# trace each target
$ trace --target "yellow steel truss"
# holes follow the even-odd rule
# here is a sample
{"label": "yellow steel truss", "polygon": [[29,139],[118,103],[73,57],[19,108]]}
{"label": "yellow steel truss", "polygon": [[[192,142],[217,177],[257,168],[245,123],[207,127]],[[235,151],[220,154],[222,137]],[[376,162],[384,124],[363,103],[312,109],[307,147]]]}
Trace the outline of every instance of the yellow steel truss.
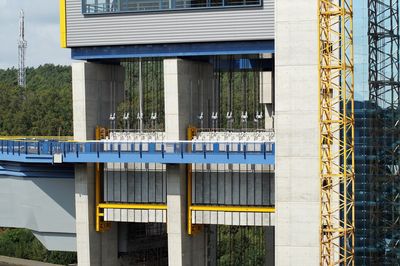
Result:
{"label": "yellow steel truss", "polygon": [[[104,211],[105,210],[100,207],[101,200],[102,202],[101,189],[101,178],[104,166],[103,164],[97,163],[95,165],[95,215],[96,221],[95,226],[96,232],[104,232],[108,231],[111,227],[111,223],[109,222],[104,221]],[[95,136],[97,141],[98,140],[105,139],[108,134],[108,133],[107,129],[99,127],[96,127]]]}
{"label": "yellow steel truss", "polygon": [[354,184],[355,180],[354,169],[354,83],[353,34],[353,0],[318,0],[319,32],[319,75],[320,105],[320,205],[321,209],[320,242],[321,265],[354,265],[354,233],[355,225]]}

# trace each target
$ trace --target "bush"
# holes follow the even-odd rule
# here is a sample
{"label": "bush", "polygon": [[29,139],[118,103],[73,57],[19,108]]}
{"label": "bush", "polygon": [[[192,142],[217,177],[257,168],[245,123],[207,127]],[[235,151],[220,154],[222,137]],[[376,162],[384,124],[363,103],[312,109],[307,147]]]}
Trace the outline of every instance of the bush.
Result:
{"label": "bush", "polygon": [[77,259],[76,257],[76,253],[72,252],[48,251],[34,236],[30,230],[24,229],[5,229],[0,235],[0,255],[25,259],[40,261],[50,263],[60,264],[65,265],[76,263]]}

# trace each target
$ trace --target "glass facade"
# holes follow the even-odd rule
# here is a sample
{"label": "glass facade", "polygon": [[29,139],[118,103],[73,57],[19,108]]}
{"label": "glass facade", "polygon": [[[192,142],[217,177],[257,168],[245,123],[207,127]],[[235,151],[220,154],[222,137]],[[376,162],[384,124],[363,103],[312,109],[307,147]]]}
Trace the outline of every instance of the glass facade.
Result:
{"label": "glass facade", "polygon": [[371,165],[369,155],[371,148],[371,143],[369,133],[371,125],[371,113],[372,108],[369,99],[368,70],[368,6],[367,1],[354,1],[354,49],[355,71],[355,157],[356,189],[355,193],[356,209],[356,213],[355,252],[355,265],[369,265],[369,251],[371,243],[370,232],[371,215],[370,214],[371,192],[369,188],[369,182],[370,178],[369,174]]}
{"label": "glass facade", "polygon": [[[399,78],[398,57],[399,49],[397,48],[399,40],[397,23],[398,1],[354,1],[354,28],[355,84],[355,116],[356,122],[355,126],[356,182],[356,246],[355,253],[356,265],[398,265],[400,261],[400,238],[399,223],[400,209],[399,152],[400,139]],[[382,31],[387,29],[389,34],[383,35]],[[375,19],[370,21],[368,16]]]}
{"label": "glass facade", "polygon": [[154,11],[177,10],[194,9],[240,7],[253,7],[262,5],[262,0],[82,0],[82,12],[85,14],[110,13],[139,12]]}

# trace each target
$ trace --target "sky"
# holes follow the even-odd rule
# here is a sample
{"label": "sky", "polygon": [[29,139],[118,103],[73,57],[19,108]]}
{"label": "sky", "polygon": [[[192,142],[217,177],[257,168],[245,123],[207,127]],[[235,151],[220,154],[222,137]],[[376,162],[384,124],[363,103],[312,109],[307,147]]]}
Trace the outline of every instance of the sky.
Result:
{"label": "sky", "polygon": [[26,66],[36,66],[48,63],[67,65],[71,64],[70,55],[70,50],[60,48],[59,19],[59,1],[55,0],[0,0],[0,68],[18,67],[18,50],[19,26],[19,13],[22,8],[25,13],[25,38],[28,43],[26,62]]}
{"label": "sky", "polygon": [[354,15],[354,59],[355,67],[354,71],[355,77],[355,100],[367,100],[369,97],[368,74],[368,34],[367,36],[368,28],[368,8],[367,1],[353,1]]}

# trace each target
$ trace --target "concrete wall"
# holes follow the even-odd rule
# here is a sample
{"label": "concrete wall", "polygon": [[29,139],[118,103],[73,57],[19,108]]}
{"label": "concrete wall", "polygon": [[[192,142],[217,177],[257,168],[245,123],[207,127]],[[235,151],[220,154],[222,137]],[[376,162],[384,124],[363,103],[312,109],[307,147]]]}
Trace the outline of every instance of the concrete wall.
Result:
{"label": "concrete wall", "polygon": [[101,15],[82,15],[81,0],[67,0],[67,47],[145,44],[168,43],[181,43],[227,41],[258,40],[274,40],[274,0],[264,0],[262,7],[208,9],[177,11],[147,12]]}
{"label": "concrete wall", "polygon": [[276,210],[276,265],[306,265],[310,266],[319,265],[319,230],[320,226],[319,195],[319,137],[318,58],[317,1],[303,0],[296,1],[290,0],[278,0],[276,4],[276,58],[275,62],[276,84],[276,92],[275,96],[276,106]]}
{"label": "concrete wall", "polygon": [[11,227],[32,229],[35,235],[49,250],[76,251],[75,224],[74,180],[71,178],[57,178],[55,173],[55,176],[51,178],[25,178],[0,175],[0,227]]}

